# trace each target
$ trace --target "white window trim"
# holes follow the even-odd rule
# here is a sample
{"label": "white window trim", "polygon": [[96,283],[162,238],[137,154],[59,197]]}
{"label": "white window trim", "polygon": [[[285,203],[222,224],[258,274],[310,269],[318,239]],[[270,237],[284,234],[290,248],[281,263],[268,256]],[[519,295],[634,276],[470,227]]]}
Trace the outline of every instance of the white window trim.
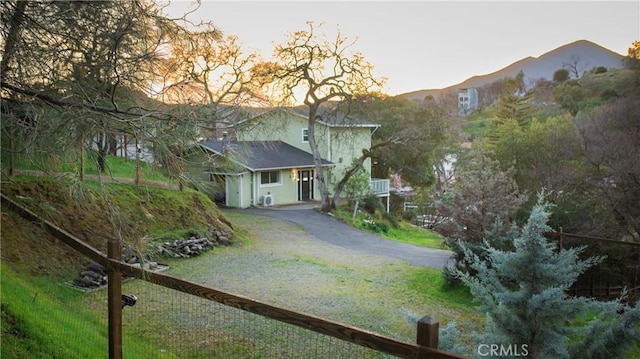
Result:
{"label": "white window trim", "polygon": [[[260,180],[260,187],[272,187],[281,186],[283,185],[282,180],[283,174],[282,176],[282,171],[261,171],[259,176],[258,177]],[[261,173],[265,173],[263,172],[278,172],[278,182],[270,183],[263,184],[261,180]]]}
{"label": "white window trim", "polygon": [[[310,142],[308,140],[309,136],[308,133],[308,128],[303,128],[301,131],[301,132],[302,143],[306,143]],[[305,137],[308,139],[306,140],[305,141]],[[306,133],[306,137],[305,135],[305,131]]]}

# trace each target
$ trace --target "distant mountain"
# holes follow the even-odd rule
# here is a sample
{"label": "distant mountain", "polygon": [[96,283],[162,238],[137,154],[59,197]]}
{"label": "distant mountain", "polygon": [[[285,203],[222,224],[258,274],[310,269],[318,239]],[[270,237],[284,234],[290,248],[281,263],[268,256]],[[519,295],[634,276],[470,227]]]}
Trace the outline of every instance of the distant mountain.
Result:
{"label": "distant mountain", "polygon": [[433,95],[463,88],[478,88],[509,76],[514,78],[520,71],[524,72],[526,85],[542,78],[551,80],[555,71],[559,69],[566,68],[565,64],[570,64],[579,71],[581,76],[584,72],[600,66],[610,69],[623,67],[622,59],[625,57],[590,41],[581,40],[557,48],[538,57],[528,57],[518,61],[504,68],[489,74],[474,76],[458,84],[442,89],[426,89],[406,93],[399,95],[414,100],[421,100],[428,95]]}

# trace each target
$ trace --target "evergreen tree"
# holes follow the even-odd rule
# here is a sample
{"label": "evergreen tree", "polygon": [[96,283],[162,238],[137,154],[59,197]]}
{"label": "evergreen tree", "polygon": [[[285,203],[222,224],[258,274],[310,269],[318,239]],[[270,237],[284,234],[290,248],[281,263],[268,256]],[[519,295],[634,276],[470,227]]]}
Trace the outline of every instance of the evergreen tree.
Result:
{"label": "evergreen tree", "polygon": [[[466,251],[473,268],[478,272],[475,276],[460,272],[461,278],[481,305],[479,309],[487,313],[486,333],[477,337],[479,348],[481,344],[488,345],[494,344],[515,356],[516,349],[532,358],[620,358],[630,346],[638,343],[640,336],[640,306],[634,308],[617,301],[601,302],[582,297],[570,297],[565,294],[581,273],[600,262],[602,258],[579,259],[578,254],[585,248],[572,248],[558,251],[555,245],[546,240],[544,233],[552,230],[547,224],[549,217],[548,206],[540,199],[532,211],[527,223],[513,238],[514,251],[505,251],[486,246],[487,256],[484,261],[471,251]],[[476,354],[486,356],[476,350]]]}
{"label": "evergreen tree", "polygon": [[520,96],[518,95],[506,95],[499,99],[497,106],[496,117],[492,123],[493,126],[497,126],[500,124],[504,123],[505,120],[510,119],[516,120],[521,127],[526,127],[529,123],[532,117],[531,100],[531,95]]}

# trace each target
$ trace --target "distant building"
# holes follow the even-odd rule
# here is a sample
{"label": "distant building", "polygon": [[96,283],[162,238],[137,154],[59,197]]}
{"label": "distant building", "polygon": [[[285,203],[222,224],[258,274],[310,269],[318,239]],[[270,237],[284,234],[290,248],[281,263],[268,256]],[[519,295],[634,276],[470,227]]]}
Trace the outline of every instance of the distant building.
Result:
{"label": "distant building", "polygon": [[461,89],[458,93],[458,107],[460,115],[467,115],[477,110],[478,106],[478,91],[474,88],[467,88]]}

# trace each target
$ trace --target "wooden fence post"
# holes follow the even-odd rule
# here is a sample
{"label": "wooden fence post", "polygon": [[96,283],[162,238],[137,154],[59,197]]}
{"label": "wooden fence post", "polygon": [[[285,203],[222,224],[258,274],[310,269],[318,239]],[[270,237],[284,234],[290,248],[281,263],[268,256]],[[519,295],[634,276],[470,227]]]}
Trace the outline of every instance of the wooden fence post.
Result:
{"label": "wooden fence post", "polygon": [[[122,274],[117,267],[107,262],[108,286],[108,319],[109,341],[109,359],[122,359],[122,290],[121,286],[122,282]],[[122,258],[122,247],[119,240],[110,239],[108,242],[107,252],[108,258],[120,261]]]}
{"label": "wooden fence post", "polygon": [[563,229],[561,226],[559,229],[558,250],[559,251],[561,251],[563,248]]}
{"label": "wooden fence post", "polygon": [[439,335],[439,323],[437,319],[433,316],[427,315],[420,319],[417,324],[417,344],[423,346],[428,347],[434,349],[438,349]]}

